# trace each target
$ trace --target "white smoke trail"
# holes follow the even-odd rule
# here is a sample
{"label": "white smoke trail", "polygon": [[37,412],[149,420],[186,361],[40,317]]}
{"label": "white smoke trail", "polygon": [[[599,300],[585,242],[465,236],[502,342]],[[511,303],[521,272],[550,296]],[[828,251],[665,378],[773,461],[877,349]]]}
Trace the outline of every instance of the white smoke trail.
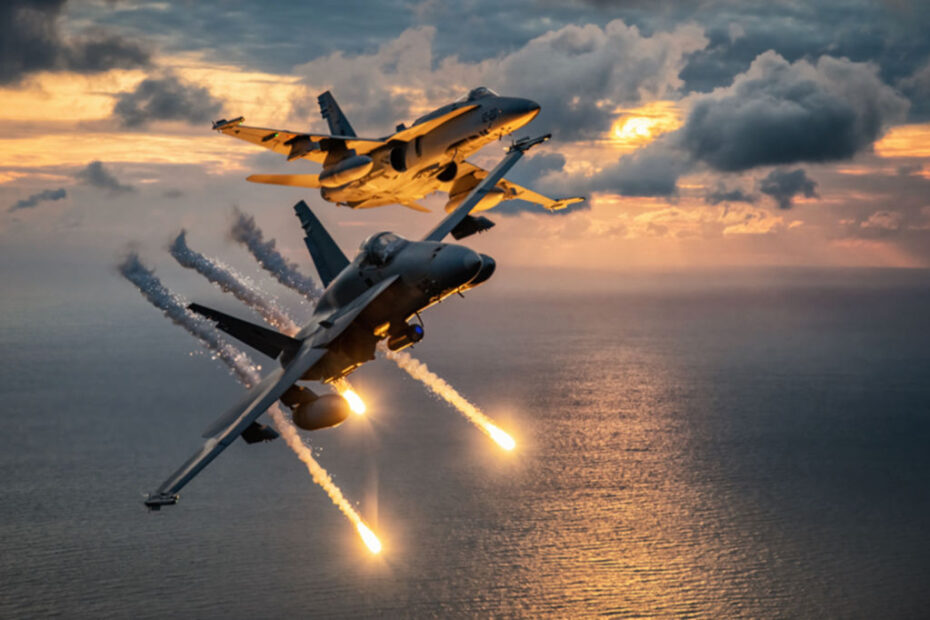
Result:
{"label": "white smoke trail", "polygon": [[487,416],[474,405],[458,393],[455,389],[439,376],[429,370],[427,366],[404,351],[392,351],[381,343],[380,350],[390,359],[413,378],[418,380],[426,386],[435,394],[444,399],[505,450],[513,450],[516,444],[510,435],[501,429]]}
{"label": "white smoke trail", "polygon": [[275,240],[264,241],[262,232],[258,227],[253,217],[245,214],[236,209],[234,213],[235,220],[230,230],[230,237],[246,247],[259,264],[282,284],[304,295],[307,299],[314,301],[320,297],[323,291],[315,281],[301,273],[297,265],[283,257],[277,250]]}
{"label": "white smoke trail", "polygon": [[230,293],[258,313],[273,326],[287,335],[292,335],[298,332],[297,325],[274,301],[257,289],[256,285],[227,265],[203,255],[191,249],[186,242],[186,231],[182,230],[169,246],[170,253],[182,266],[196,271],[218,286],[225,292]]}
{"label": "white smoke trail", "polygon": [[[166,288],[152,271],[144,266],[135,252],[131,252],[118,267],[122,275],[135,284],[145,298],[162,311],[173,322],[192,334],[233,372],[239,381],[248,388],[259,381],[258,367],[252,361],[249,356],[224,340],[216,331],[214,327],[198,315],[188,310],[180,297]],[[302,440],[294,424],[275,402],[268,411],[276,428],[287,444],[306,466],[314,482],[321,486],[336,506],[353,524],[366,545],[374,553],[380,553],[381,543],[348,501],[327,472],[314,458],[311,450]]]}
{"label": "white smoke trail", "polygon": [[224,362],[241,382],[249,386],[258,382],[258,368],[247,355],[226,341],[208,321],[188,309],[185,301],[164,286],[154,272],[143,265],[137,253],[131,251],[118,266],[120,273],[135,285],[144,297],[163,312],[165,316],[197,338],[216,358]]}

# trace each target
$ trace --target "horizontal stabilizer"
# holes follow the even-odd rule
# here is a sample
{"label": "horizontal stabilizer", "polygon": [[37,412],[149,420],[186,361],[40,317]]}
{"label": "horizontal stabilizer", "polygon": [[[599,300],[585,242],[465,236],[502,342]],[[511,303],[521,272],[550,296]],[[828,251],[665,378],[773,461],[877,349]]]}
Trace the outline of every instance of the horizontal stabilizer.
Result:
{"label": "horizontal stabilizer", "polygon": [[299,349],[301,342],[275,331],[231,316],[213,309],[197,304],[192,304],[187,307],[192,311],[203,316],[216,323],[216,327],[273,359],[277,359],[282,352],[293,354]]}
{"label": "horizontal stabilizer", "polygon": [[321,186],[318,175],[314,174],[296,174],[292,175],[282,174],[255,174],[249,176],[246,180],[254,183],[273,184],[285,186],[297,187],[320,188]]}
{"label": "horizontal stabilizer", "polygon": [[583,202],[587,198],[583,197],[571,197],[569,198],[557,199],[550,205],[543,205],[549,210],[560,210],[566,208],[572,204]]}
{"label": "horizontal stabilizer", "polygon": [[304,201],[300,201],[294,208],[306,236],[304,240],[324,287],[329,285],[349,264],[348,259],[326,230],[320,221],[312,212]]}

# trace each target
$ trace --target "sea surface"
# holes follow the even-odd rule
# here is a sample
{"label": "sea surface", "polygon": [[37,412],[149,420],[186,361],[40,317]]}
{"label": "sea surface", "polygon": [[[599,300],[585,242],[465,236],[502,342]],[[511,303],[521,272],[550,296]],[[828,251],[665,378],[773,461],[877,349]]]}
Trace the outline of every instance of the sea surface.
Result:
{"label": "sea surface", "polygon": [[[518,449],[505,454],[454,410],[385,359],[372,363],[351,377],[370,407],[368,415],[307,436],[319,460],[385,545],[374,557],[283,441],[251,446],[236,442],[183,491],[180,504],[151,514],[141,500],[199,446],[199,432],[243,390],[226,370],[112,272],[100,289],[82,295],[54,294],[25,282],[4,281],[0,311],[0,618],[488,617],[917,618],[930,615],[930,275],[870,271],[728,279],[679,276],[602,289],[486,286],[425,312],[426,339],[411,352],[514,435]],[[235,311],[204,283],[202,299]],[[310,310],[276,289],[300,319]]]}

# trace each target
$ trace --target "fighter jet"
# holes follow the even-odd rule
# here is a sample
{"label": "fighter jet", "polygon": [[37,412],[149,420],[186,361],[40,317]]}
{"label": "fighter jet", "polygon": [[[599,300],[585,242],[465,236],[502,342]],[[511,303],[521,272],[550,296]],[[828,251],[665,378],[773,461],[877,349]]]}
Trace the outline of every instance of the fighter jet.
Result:
{"label": "fighter jet", "polygon": [[339,394],[317,394],[307,387],[298,385],[298,381],[317,381],[326,384],[341,379],[375,356],[376,345],[384,339],[388,348],[396,351],[415,344],[425,336],[419,313],[449,296],[473,288],[489,280],[495,269],[494,259],[459,245],[442,242],[446,235],[474,228],[476,217],[468,215],[487,196],[524,152],[550,136],[516,142],[501,162],[475,186],[457,208],[419,241],[407,240],[389,231],[370,236],[350,262],[303,200],[294,206],[305,234],[305,243],[325,288],[308,325],[292,337],[194,303],[189,308],[215,322],[216,327],[282,364],[249,391],[240,401],[204,431],[205,444],[146,500],[145,505],[154,510],[178,502],[178,492],[238,436],[249,444],[277,437],[275,432],[256,421],[278,399],[290,410],[296,426],[309,431],[336,426],[349,417],[349,405]]}
{"label": "fighter jet", "polygon": [[[398,203],[419,211],[429,211],[416,201],[438,190],[447,194],[446,212],[452,212],[489,172],[465,159],[489,143],[511,134],[531,121],[540,111],[540,105],[528,99],[500,96],[486,88],[479,86],[463,97],[416,119],[409,128],[400,123],[392,135],[375,139],[359,138],[329,91],[318,96],[322,116],[327,120],[331,134],[327,135],[245,126],[243,117],[215,122],[212,127],[220,132],[272,150],[286,156],[288,161],[306,159],[324,165],[320,174],[254,174],[246,179],[252,182],[318,188],[323,200],[355,208],[368,208]],[[538,204],[550,210],[561,209],[584,198],[552,199],[502,178],[474,209],[480,211],[492,208],[504,200],[519,199]]]}

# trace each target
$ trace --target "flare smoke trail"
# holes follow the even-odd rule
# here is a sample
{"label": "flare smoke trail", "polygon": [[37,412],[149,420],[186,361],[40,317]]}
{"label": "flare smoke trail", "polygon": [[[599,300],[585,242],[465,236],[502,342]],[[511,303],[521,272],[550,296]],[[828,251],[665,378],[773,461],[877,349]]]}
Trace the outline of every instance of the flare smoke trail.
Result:
{"label": "flare smoke trail", "polygon": [[254,385],[258,379],[258,367],[254,365],[248,356],[225,340],[210,323],[198,315],[187,309],[186,304],[180,297],[167,289],[161,282],[154,272],[143,265],[137,253],[131,251],[118,266],[120,273],[135,285],[144,297],[163,312],[165,316],[197,338],[217,358],[223,361],[241,382],[249,386]]}
{"label": "flare smoke trail", "polygon": [[186,240],[186,231],[182,230],[169,246],[169,251],[179,264],[186,268],[193,269],[221,288],[225,292],[230,293],[258,313],[273,326],[287,335],[291,336],[298,332],[298,327],[291,318],[252,283],[227,265],[196,252],[189,247]]}
{"label": "flare smoke trail", "polygon": [[458,393],[451,385],[434,373],[423,363],[417,360],[407,353],[402,351],[390,351],[385,345],[380,348],[385,355],[412,377],[418,380],[428,387],[432,392],[445,400],[458,410],[471,422],[507,451],[512,450],[515,446],[514,440],[474,405]]}
{"label": "flare smoke trail", "polygon": [[263,268],[276,278],[281,284],[299,292],[312,301],[318,299],[323,292],[316,282],[301,273],[297,265],[284,258],[277,250],[275,240],[264,241],[262,232],[258,227],[253,217],[245,214],[235,209],[235,220],[230,231],[230,238],[244,245]]}
{"label": "flare smoke trail", "polygon": [[277,429],[286,442],[294,451],[307,468],[313,480],[323,488],[332,501],[354,525],[365,543],[373,553],[379,553],[381,549],[381,543],[371,530],[367,526],[332,480],[327,471],[313,458],[311,450],[305,445],[300,437],[296,428],[287,418],[278,405],[274,404],[268,410]]}
{"label": "flare smoke trail", "polygon": [[[131,252],[119,266],[121,274],[136,285],[145,298],[162,311],[170,319],[193,335],[227,365],[241,383],[248,387],[256,384],[260,378],[257,367],[247,355],[220,337],[213,326],[196,314],[187,309],[182,299],[164,286],[154,273],[143,265],[135,252]],[[287,444],[306,466],[314,482],[321,486],[336,506],[355,526],[363,541],[373,553],[380,553],[381,543],[364,522],[332,480],[327,471],[315,460],[309,447],[304,444],[296,428],[276,403],[268,410],[275,426]]]}

